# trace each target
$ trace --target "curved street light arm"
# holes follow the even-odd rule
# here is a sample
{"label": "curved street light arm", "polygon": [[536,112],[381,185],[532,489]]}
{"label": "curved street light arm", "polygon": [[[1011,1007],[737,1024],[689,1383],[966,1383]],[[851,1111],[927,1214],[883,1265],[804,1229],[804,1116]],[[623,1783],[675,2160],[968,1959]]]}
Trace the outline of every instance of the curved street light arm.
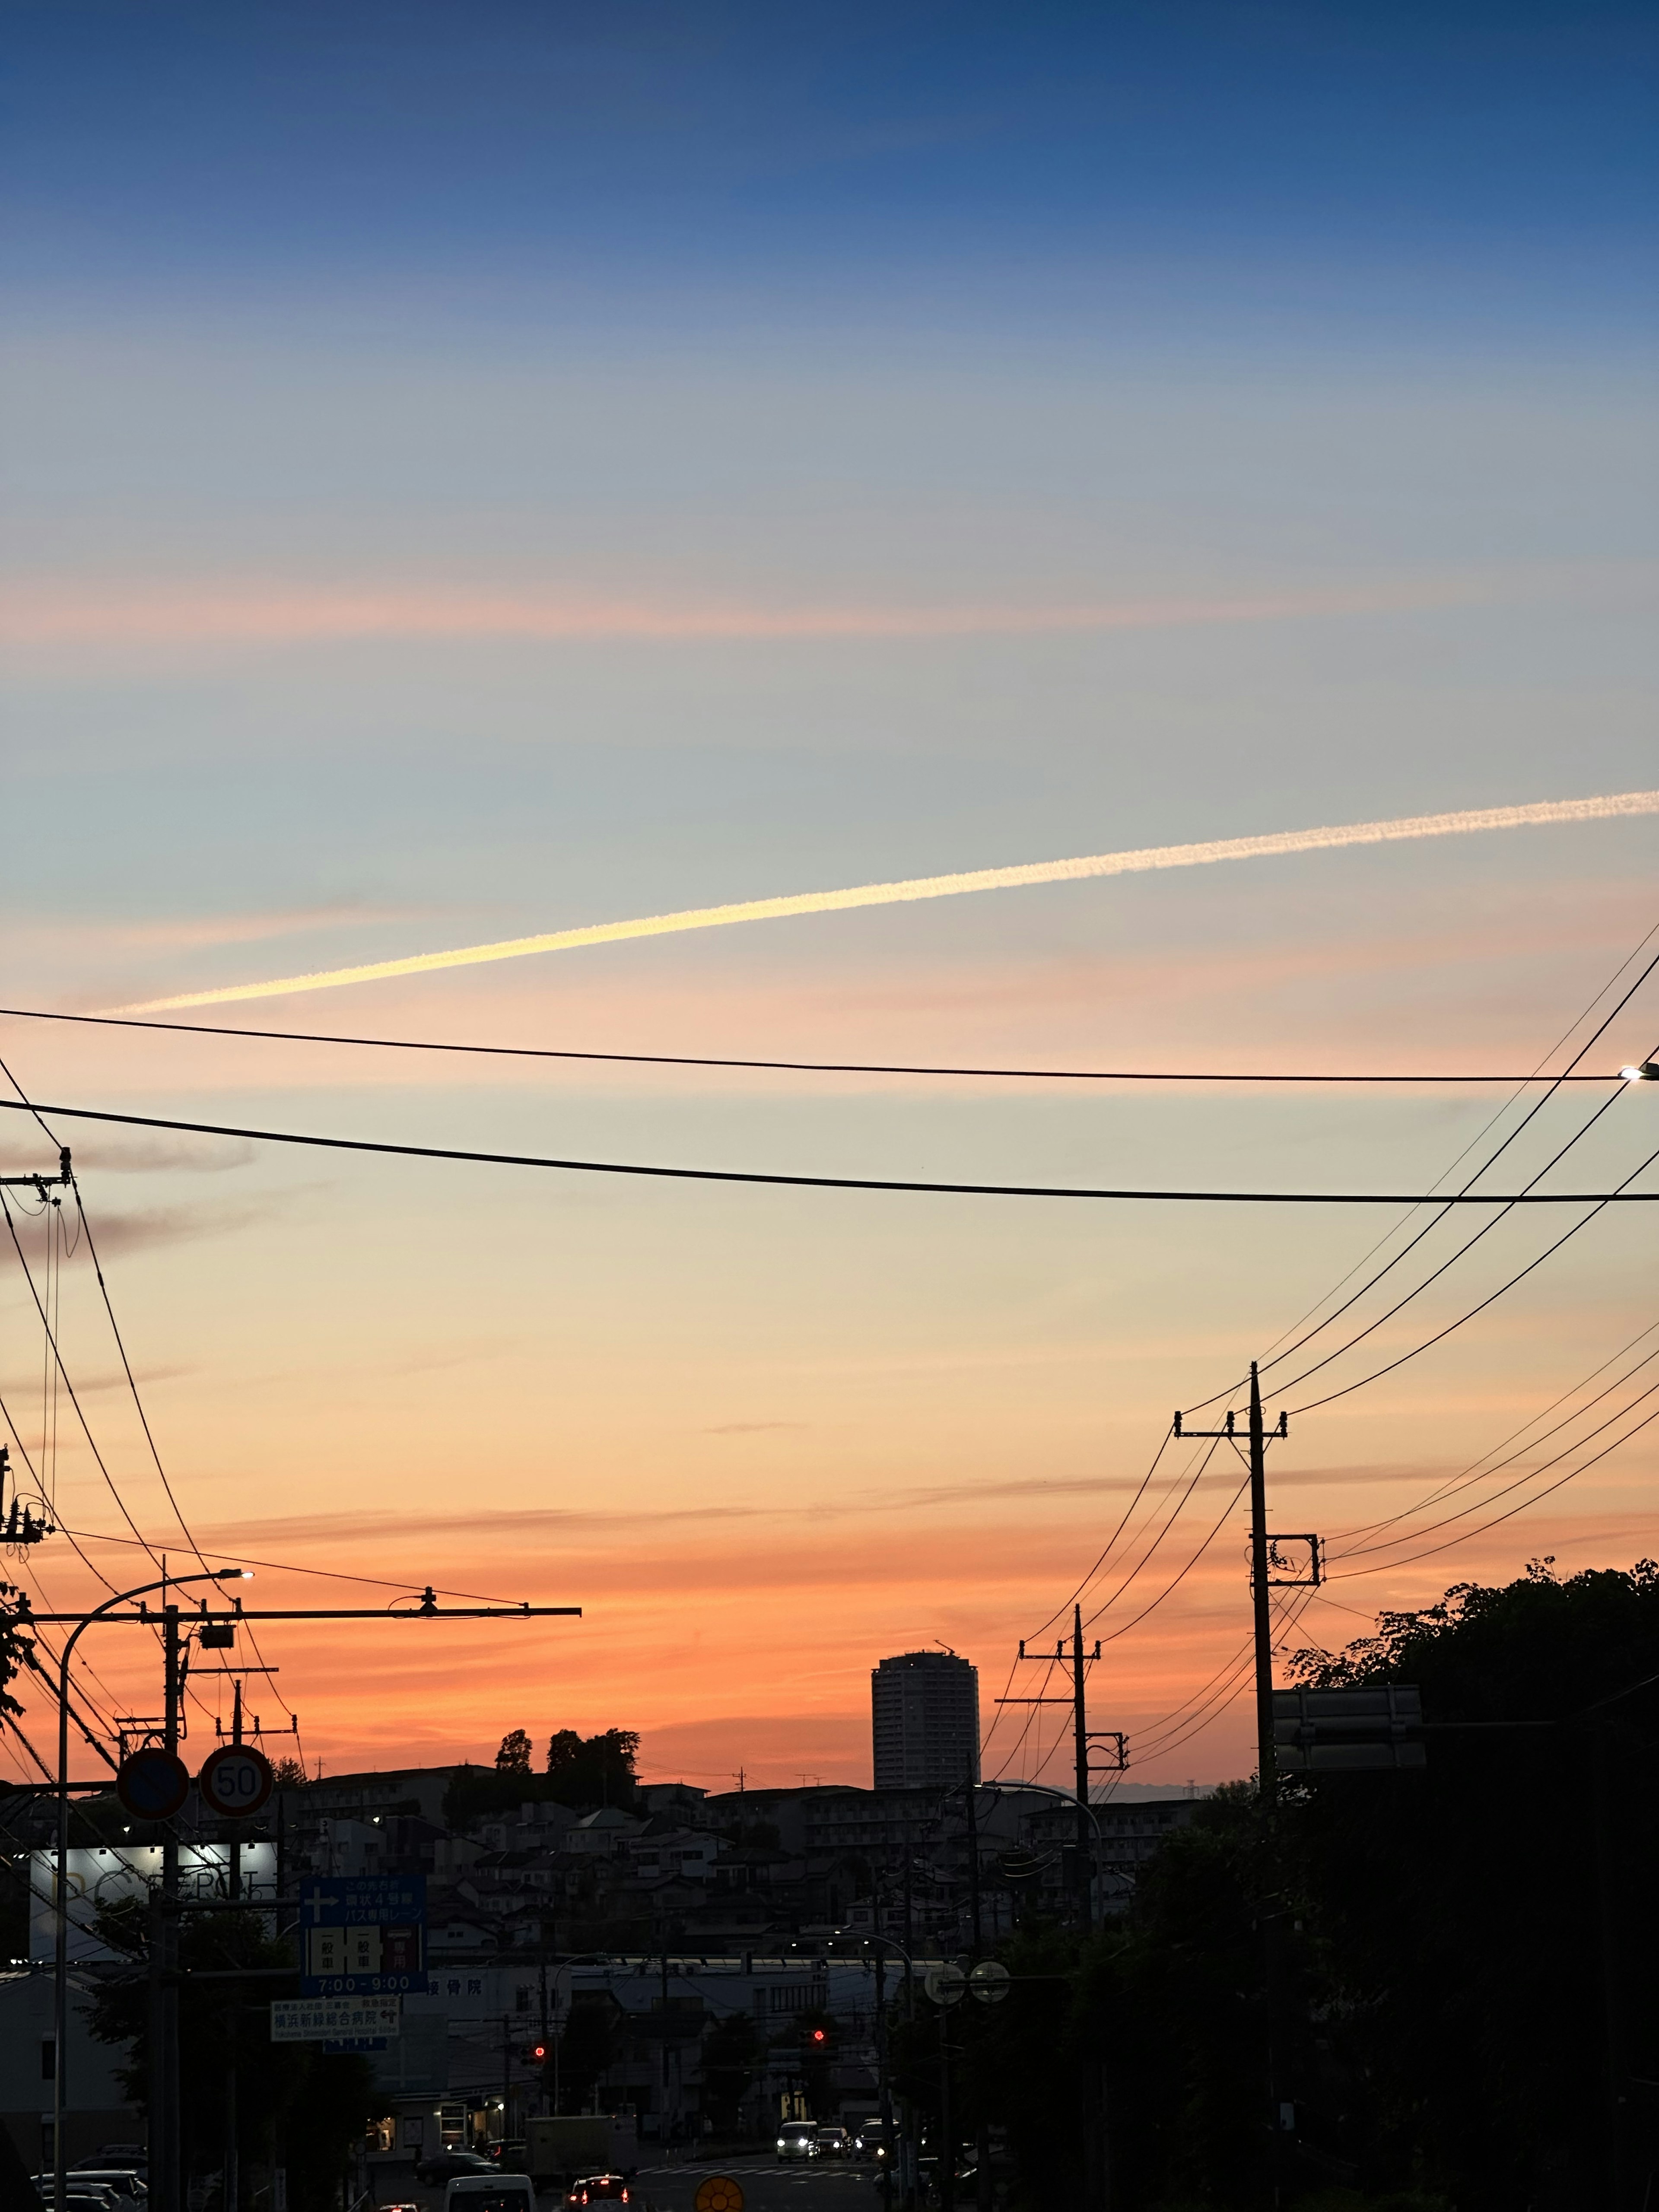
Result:
{"label": "curved street light arm", "polygon": [[67,2068],[69,1777],[70,1661],[82,1633],[122,1604],[150,1593],[185,1584],[249,1578],[245,1569],[231,1568],[182,1576],[168,1576],[114,1595],[78,1620],[64,1641],[58,1668],[58,1812],[55,1857],[54,1934],[54,1998],[52,2195],[54,2212],[66,2212],[67,2184],[64,2135]]}

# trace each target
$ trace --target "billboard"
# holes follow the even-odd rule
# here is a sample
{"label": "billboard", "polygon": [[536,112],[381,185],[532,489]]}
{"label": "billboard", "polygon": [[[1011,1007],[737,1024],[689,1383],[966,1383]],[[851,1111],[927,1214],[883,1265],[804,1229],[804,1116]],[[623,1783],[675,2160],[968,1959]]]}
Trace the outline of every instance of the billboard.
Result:
{"label": "billboard", "polygon": [[[66,1863],[70,1960],[115,1961],[123,1955],[102,1940],[95,1926],[100,1913],[114,1905],[134,1900],[142,1905],[161,1878],[162,1852],[160,1844],[71,1848]],[[228,1849],[224,1844],[182,1844],[178,1847],[179,1895],[191,1901],[207,1902],[228,1896]],[[29,1855],[31,1960],[51,1959],[55,1951],[56,1854],[37,1850]],[[276,1864],[274,1844],[249,1842],[240,1846],[241,1892],[246,1899],[276,1898]]]}

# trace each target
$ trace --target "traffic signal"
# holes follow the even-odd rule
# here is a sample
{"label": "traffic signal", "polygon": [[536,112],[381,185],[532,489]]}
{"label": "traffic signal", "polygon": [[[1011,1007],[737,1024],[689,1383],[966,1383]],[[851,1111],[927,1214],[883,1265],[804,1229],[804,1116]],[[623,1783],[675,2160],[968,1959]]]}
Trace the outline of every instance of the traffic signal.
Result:
{"label": "traffic signal", "polygon": [[815,2046],[823,2046],[828,2041],[827,2031],[820,2027],[811,2029],[809,2040]]}
{"label": "traffic signal", "polygon": [[548,2047],[544,2043],[538,2042],[528,2047],[526,2057],[529,2063],[541,2064],[548,2057]]}

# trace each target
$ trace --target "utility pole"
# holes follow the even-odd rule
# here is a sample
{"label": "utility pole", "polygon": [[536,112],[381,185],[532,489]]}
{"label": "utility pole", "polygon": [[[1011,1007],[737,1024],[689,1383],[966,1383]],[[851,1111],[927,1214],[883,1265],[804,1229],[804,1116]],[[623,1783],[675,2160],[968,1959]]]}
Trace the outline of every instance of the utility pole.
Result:
{"label": "utility pole", "polygon": [[[1079,1602],[1074,1606],[1072,1666],[1073,1708],[1075,1791],[1077,1799],[1076,1846],[1079,1890],[1085,1922],[1091,1924],[1093,1917],[1094,1869],[1091,1838],[1089,1803],[1089,1757],[1082,1625]],[[1097,1661],[1101,1647],[1097,1640],[1093,1656]]]}
{"label": "utility pole", "polygon": [[[1265,1480],[1266,1448],[1269,1437],[1288,1436],[1288,1414],[1283,1411],[1271,1431],[1264,1425],[1257,1362],[1250,1362],[1248,1424],[1248,1461],[1251,1514],[1250,1545],[1259,1795],[1263,1806],[1271,1812],[1277,1800],[1277,1777],[1273,1722],[1271,1601],[1274,1540],[1267,1534]],[[1183,1428],[1182,1413],[1176,1412],[1173,1427],[1174,1437],[1237,1442],[1235,1415],[1230,1411],[1221,1431],[1195,1431]],[[1284,1539],[1311,1542],[1314,1551],[1312,1581],[1320,1581],[1318,1541],[1313,1538]]]}
{"label": "utility pole", "polygon": [[[223,2158],[223,2212],[239,2212],[240,2172],[238,2104],[238,2046],[239,2008],[234,1987],[226,2040],[228,2051],[225,2106],[225,2136]],[[233,1820],[228,1843],[228,1893],[233,1905],[240,1901],[241,1892],[240,1831]],[[233,1744],[240,1746],[243,1740],[242,1681],[239,1674],[233,1682]]]}
{"label": "utility pole", "polygon": [[[1273,1587],[1316,1585],[1322,1579],[1320,1545],[1317,1536],[1285,1537],[1277,1540],[1308,1542],[1312,1552],[1310,1576],[1273,1579],[1273,1569],[1283,1565],[1267,1527],[1265,1475],[1267,1441],[1288,1436],[1288,1414],[1283,1410],[1271,1431],[1264,1423],[1257,1362],[1250,1362],[1247,1443],[1251,1516],[1250,1554],[1259,1802],[1270,1825],[1278,1802],[1273,1703],[1271,1592]],[[1283,1945],[1285,1915],[1281,1899],[1267,1899],[1261,1914],[1267,2006],[1267,2087],[1272,2200],[1276,2208],[1283,2200],[1283,2142],[1295,2110],[1283,2102],[1284,1975]],[[1235,1415],[1230,1411],[1220,1431],[1184,1431],[1179,1410],[1173,1424],[1173,1434],[1237,1442]]]}
{"label": "utility pole", "polygon": [[[170,1821],[164,1826],[162,1844],[160,1986],[160,2009],[162,2030],[160,2059],[162,2081],[161,2117],[163,2189],[157,2212],[179,2212],[182,2206],[178,1960],[179,1923],[176,1907],[179,1892],[179,1847],[176,1826]],[[164,1747],[175,1758],[178,1753],[182,1681],[179,1610],[177,1601],[168,1602],[165,1586],[162,1592],[164,1663]]]}
{"label": "utility pole", "polygon": [[1095,1918],[1094,1822],[1089,1798],[1091,1772],[1097,1770],[1089,1753],[1091,1742],[1103,1740],[1116,1745],[1116,1759],[1098,1771],[1123,1771],[1128,1764],[1126,1737],[1119,1732],[1090,1732],[1087,1727],[1085,1691],[1086,1668],[1101,1658],[1101,1644],[1097,1638],[1091,1652],[1084,1647],[1080,1604],[1075,1604],[1069,1650],[1064,1640],[1057,1642],[1053,1652],[1028,1652],[1023,1639],[1018,1655],[1020,1661],[1041,1661],[1068,1669],[1072,1686],[1066,1697],[1004,1697],[996,1701],[1000,1704],[1068,1705],[1072,1708],[1074,1741],[1076,1886],[1081,1921],[1090,1926]]}

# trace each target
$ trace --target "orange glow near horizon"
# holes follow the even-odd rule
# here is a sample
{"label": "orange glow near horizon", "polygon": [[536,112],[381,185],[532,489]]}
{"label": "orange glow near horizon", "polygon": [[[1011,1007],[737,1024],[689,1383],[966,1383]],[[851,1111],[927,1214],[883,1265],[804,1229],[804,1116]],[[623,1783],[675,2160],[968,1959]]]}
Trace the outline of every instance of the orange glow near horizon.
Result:
{"label": "orange glow near horizon", "polygon": [[[249,1700],[270,1724],[276,1691],[301,1715],[303,1753],[332,1770],[489,1759],[508,1729],[638,1728],[649,1778],[868,1781],[868,1670],[887,1653],[944,1641],[977,1663],[988,1731],[1019,1637],[1039,1639],[1127,1505],[1175,1405],[1223,1385],[1358,1260],[1384,1224],[1200,1222],[791,1194],[623,1193],[391,1163],[297,1162],[231,1144],[100,1133],[75,1147],[98,1248],[173,1483],[204,1550],[258,1562],[250,1606],[392,1605],[420,1588],[584,1607],[580,1621],[267,1626],[258,1642],[280,1674]],[[1640,878],[1462,885],[1451,845],[1428,892],[1419,855],[1395,893],[1314,933],[1279,933],[1281,888],[1204,877],[1214,910],[1258,920],[1198,949],[1157,934],[1114,957],[1003,943],[983,953],[823,942],[805,963],[735,932],[699,950],[619,946],[549,992],[524,969],[390,986],[383,1031],[786,1050],[1117,1060],[1242,1060],[1264,1006],[1274,1008],[1273,1053],[1316,1065],[1530,1065],[1538,994],[1576,1010],[1648,927]],[[3,1050],[24,1088],[104,1103],[466,1141],[479,1138],[764,1164],[1005,1167],[1040,1156],[1055,1175],[1131,1159],[1146,1176],[1231,1158],[1238,1176],[1351,1179],[1358,1133],[1389,1179],[1441,1172],[1494,1109],[1491,1097],[1113,1090],[1087,1098],[972,1085],[493,1066],[275,1043],[11,1024]],[[1277,1526],[1340,1533],[1408,1505],[1484,1453],[1651,1322],[1640,1231],[1610,1220],[1401,1379],[1297,1420],[1270,1463]],[[1113,1638],[1091,1687],[1092,1723],[1162,1748],[1129,1778],[1174,1784],[1249,1771],[1249,1705],[1235,1698],[1188,1744],[1162,1722],[1232,1665],[1248,1628],[1241,1510],[1162,1599],[1234,1491],[1218,1465],[1093,1632]],[[1285,1650],[1361,1636],[1380,1607],[1420,1604],[1468,1577],[1505,1579],[1550,1553],[1561,1572],[1656,1550],[1651,1430],[1572,1485],[1475,1541],[1328,1588],[1285,1633]],[[141,1527],[177,1567],[191,1564],[131,1414],[83,1249],[64,1257],[61,1338],[70,1373]],[[118,1585],[147,1565],[125,1533],[59,1401],[59,1516]],[[64,994],[175,972],[212,938],[201,928],[59,948]],[[110,1711],[151,1711],[154,1662],[138,1631],[91,1635],[86,1691]],[[33,1455],[41,1425],[40,1338],[15,1275],[5,1303],[5,1396]],[[1062,1779],[1066,1755],[1043,1715],[998,1721],[986,1769]],[[1528,1255],[1529,1231],[1500,1226],[1425,1320],[1440,1322]],[[43,1607],[100,1595],[63,1538],[24,1562]],[[1638,1086],[1605,1121],[1617,1158],[1641,1144],[1653,1098]],[[224,1682],[202,1678],[189,1754],[204,1752]],[[1604,1045],[1609,1065],[1648,1048],[1639,1005]],[[47,1144],[12,1128],[7,1171],[52,1165]],[[1136,1523],[1146,1541],[1174,1499],[1167,1460]],[[46,1228],[20,1216],[19,1236],[39,1270]],[[1409,1342],[1413,1313],[1379,1340],[1379,1358]]]}

